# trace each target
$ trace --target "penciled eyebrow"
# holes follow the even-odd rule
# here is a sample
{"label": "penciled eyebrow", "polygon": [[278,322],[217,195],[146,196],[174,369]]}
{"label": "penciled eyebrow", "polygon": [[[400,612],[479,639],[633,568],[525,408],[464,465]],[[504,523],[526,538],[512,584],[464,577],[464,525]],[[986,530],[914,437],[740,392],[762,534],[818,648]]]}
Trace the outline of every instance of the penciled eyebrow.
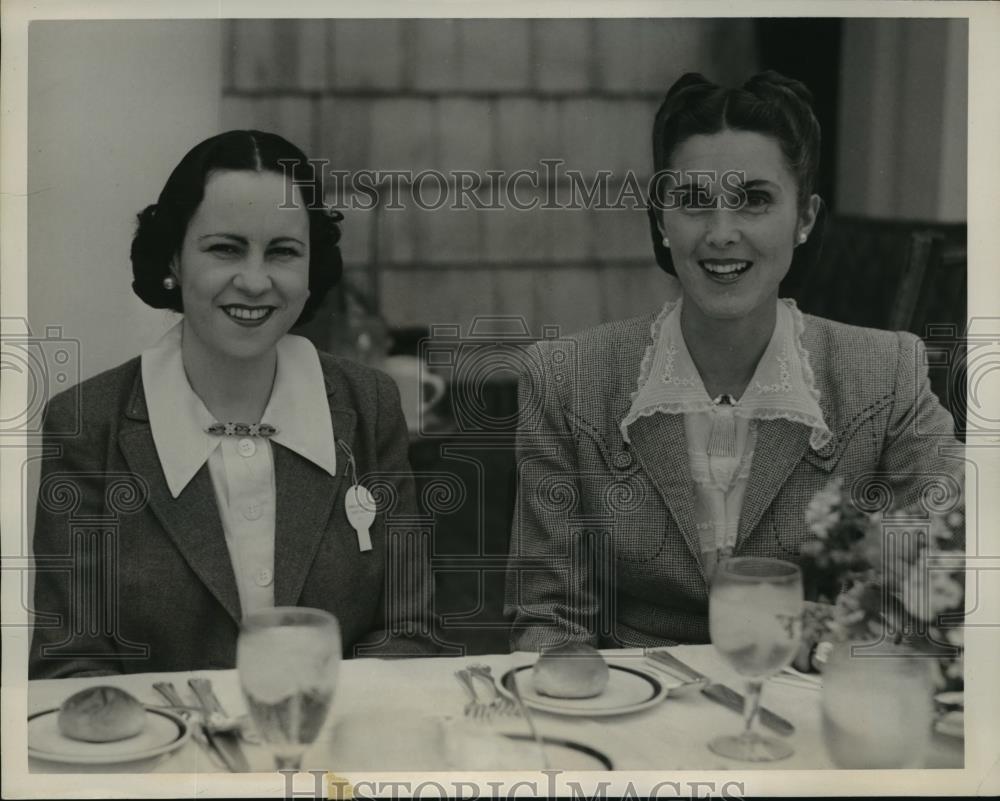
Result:
{"label": "penciled eyebrow", "polygon": [[[216,238],[222,238],[229,239],[244,245],[249,244],[249,240],[242,236],[225,232],[216,232],[207,234],[200,236],[198,241],[201,242],[207,239]],[[304,247],[304,243],[296,237],[278,237],[270,242],[272,245],[277,243],[292,242]]]}
{"label": "penciled eyebrow", "polygon": [[[753,179],[744,183],[737,184],[745,189],[764,188],[770,189],[774,191],[780,191],[780,185],[766,179]],[[671,191],[678,192],[691,192],[699,188],[705,192],[710,192],[711,188],[706,185],[700,185],[692,182],[688,182],[672,187]]]}
{"label": "penciled eyebrow", "polygon": [[761,189],[768,189],[772,191],[780,192],[781,190],[779,185],[766,179],[753,179],[742,184],[743,190],[763,188]]}

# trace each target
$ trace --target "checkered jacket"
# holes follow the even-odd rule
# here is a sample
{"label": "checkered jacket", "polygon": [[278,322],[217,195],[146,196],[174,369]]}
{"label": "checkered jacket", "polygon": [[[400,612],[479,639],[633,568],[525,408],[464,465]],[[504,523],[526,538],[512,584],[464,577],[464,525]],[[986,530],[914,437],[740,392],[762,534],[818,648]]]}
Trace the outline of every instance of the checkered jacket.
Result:
{"label": "checkered jacket", "polygon": [[[653,316],[605,324],[568,339],[541,342],[527,351],[519,388],[518,487],[506,591],[506,613],[513,618],[512,647],[530,650],[568,638],[583,639],[603,648],[708,641],[708,584],[701,565],[683,417],[656,413],[629,426],[630,445],[623,440],[618,426],[630,407]],[[796,560],[808,535],[804,512],[811,498],[834,476],[843,476],[845,489],[872,508],[911,504],[941,488],[956,492],[964,468],[951,417],[929,387],[923,344],[914,335],[854,327],[804,314],[803,345],[809,353],[823,415],[834,436],[820,451],[810,450],[808,427],[781,419],[759,421],[757,444],[742,509],[735,554]]]}

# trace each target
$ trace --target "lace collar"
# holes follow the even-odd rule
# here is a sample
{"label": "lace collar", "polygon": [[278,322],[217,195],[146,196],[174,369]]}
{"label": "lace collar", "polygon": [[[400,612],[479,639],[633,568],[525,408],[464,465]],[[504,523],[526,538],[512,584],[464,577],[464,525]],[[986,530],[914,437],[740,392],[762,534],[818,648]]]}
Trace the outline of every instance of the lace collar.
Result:
{"label": "lace collar", "polygon": [[[810,447],[818,451],[833,437],[823,417],[808,354],[801,341],[804,324],[802,314],[791,299],[778,300],[775,330],[747,388],[733,408],[734,415],[748,419],[786,419],[811,428]],[[659,413],[680,414],[712,411],[714,406],[687,349],[680,327],[682,298],[666,304],[651,326],[651,340],[642,359],[638,381],[630,409],[620,424],[623,439],[629,443],[628,427],[639,418]]]}

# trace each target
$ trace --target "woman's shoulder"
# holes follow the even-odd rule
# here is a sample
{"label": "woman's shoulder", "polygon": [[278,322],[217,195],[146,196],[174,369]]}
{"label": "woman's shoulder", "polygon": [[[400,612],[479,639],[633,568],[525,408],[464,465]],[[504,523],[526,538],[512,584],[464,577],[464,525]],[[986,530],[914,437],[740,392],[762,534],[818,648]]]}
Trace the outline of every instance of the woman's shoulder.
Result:
{"label": "woman's shoulder", "polygon": [[97,374],[51,396],[46,407],[46,418],[64,418],[69,415],[76,416],[89,422],[99,418],[119,414],[136,388],[140,373],[140,357],[135,357],[125,362]]}
{"label": "woman's shoulder", "polygon": [[612,362],[617,363],[627,362],[630,355],[638,355],[639,359],[651,340],[651,329],[659,313],[651,313],[645,315],[619,320],[611,321],[564,336],[555,336],[538,341],[535,347],[544,353],[569,352],[576,358],[587,364]]}
{"label": "woman's shoulder", "polygon": [[628,318],[609,321],[571,334],[567,338],[575,341],[586,347],[598,349],[614,347],[625,339],[634,338],[648,340],[652,324],[661,312],[657,311]]}
{"label": "woman's shoulder", "polygon": [[867,407],[885,397],[895,394],[909,395],[928,373],[922,340],[914,334],[903,331],[891,331],[850,325],[819,317],[804,315],[804,328],[801,341],[820,392],[848,408],[857,405]]}
{"label": "woman's shoulder", "polygon": [[[902,349],[914,350],[921,339],[912,333],[871,328],[847,324],[821,317],[803,314],[804,329],[802,334],[803,342],[812,355],[825,354],[834,359],[872,359],[879,361],[898,358]],[[844,369],[850,369],[850,365],[843,365]]]}
{"label": "woman's shoulder", "polygon": [[374,402],[383,395],[387,387],[395,387],[394,383],[388,374],[375,367],[317,349],[319,359],[324,378],[328,386],[345,389],[350,396],[361,402]]}

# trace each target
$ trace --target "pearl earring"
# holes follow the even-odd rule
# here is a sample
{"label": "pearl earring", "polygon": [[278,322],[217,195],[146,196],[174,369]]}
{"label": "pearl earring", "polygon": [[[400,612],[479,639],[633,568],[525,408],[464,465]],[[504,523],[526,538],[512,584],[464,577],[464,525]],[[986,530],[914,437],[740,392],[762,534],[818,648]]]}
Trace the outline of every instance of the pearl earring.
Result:
{"label": "pearl earring", "polygon": [[798,236],[798,240],[800,244],[804,243],[807,241],[808,235],[804,232],[800,232]]}
{"label": "pearl earring", "polygon": [[176,279],[172,276],[168,276],[163,279],[162,283],[164,288],[169,291],[172,291],[177,288],[177,283]]}
{"label": "pearl earring", "polygon": [[665,235],[662,239],[662,242],[663,246],[669,248],[670,246],[669,240]]}

